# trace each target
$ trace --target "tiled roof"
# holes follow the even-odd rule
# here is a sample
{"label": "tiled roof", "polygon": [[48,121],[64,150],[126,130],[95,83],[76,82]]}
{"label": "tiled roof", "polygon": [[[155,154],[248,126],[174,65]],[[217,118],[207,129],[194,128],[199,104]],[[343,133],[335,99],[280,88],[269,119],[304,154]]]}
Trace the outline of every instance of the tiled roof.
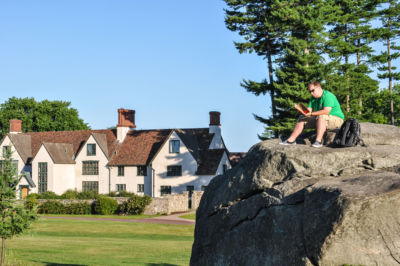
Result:
{"label": "tiled roof", "polygon": [[[101,142],[98,144],[108,148],[106,150],[108,156],[110,157],[115,149],[116,143],[117,143],[115,131],[111,130],[78,130],[74,131],[60,131],[38,132],[34,132],[15,134],[8,134],[13,139],[18,139],[20,143],[24,143],[18,147],[16,143],[15,145],[19,152],[26,149],[31,150],[29,157],[33,159],[43,143],[63,143],[72,145],[73,155],[74,153],[75,157],[80,150],[91,134],[94,134],[95,139]],[[29,142],[26,140],[30,138]]]}
{"label": "tiled roof", "polygon": [[246,152],[232,152],[230,153],[229,154],[229,159],[232,167],[236,166],[247,154]]}
{"label": "tiled roof", "polygon": [[17,134],[8,134],[9,137],[11,141],[21,158],[24,162],[25,164],[29,161],[27,160],[32,157],[31,141],[31,137],[29,135]]}
{"label": "tiled roof", "polygon": [[173,131],[172,129],[165,129],[163,130],[133,130],[129,131],[124,140],[117,148],[115,155],[111,159],[107,165],[148,165],[167,139]]}
{"label": "tiled roof", "polygon": [[177,134],[181,138],[185,145],[191,153],[197,162],[200,162],[200,156],[199,152],[202,150],[208,150],[214,134],[209,134],[209,129],[207,128],[200,128],[196,129],[176,129]]}
{"label": "tiled roof", "polygon": [[219,164],[225,151],[224,149],[213,149],[209,150],[203,150],[199,152],[200,156],[200,161],[196,174],[199,175],[215,175],[218,169]]}
{"label": "tiled roof", "polygon": [[72,144],[58,143],[43,143],[43,145],[46,149],[55,164],[75,164],[74,157],[73,147]]}

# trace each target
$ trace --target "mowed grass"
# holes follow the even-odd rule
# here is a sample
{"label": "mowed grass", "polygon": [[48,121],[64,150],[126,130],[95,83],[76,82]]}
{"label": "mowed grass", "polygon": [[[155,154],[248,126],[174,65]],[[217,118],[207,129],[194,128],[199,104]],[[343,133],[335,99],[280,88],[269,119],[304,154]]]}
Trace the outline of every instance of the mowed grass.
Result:
{"label": "mowed grass", "polygon": [[191,213],[189,214],[184,215],[178,217],[186,219],[196,220],[196,213]]}
{"label": "mowed grass", "polygon": [[7,241],[7,260],[9,265],[139,265],[188,265],[189,263],[193,238],[194,226],[127,222],[70,220],[54,220],[41,218],[30,231],[19,237]]}

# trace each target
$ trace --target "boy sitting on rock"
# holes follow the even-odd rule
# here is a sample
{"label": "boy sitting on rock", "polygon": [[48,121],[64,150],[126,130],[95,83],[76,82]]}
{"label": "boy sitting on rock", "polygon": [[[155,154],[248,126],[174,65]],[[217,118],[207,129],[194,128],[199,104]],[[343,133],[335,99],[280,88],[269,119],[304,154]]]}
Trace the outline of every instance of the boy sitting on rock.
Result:
{"label": "boy sitting on rock", "polygon": [[280,143],[282,145],[295,145],[297,137],[301,134],[304,128],[316,128],[317,133],[316,140],[311,146],[317,148],[322,147],[322,139],[325,132],[328,128],[330,130],[340,128],[344,120],[344,116],[339,103],[335,95],[326,90],[323,90],[319,82],[313,82],[308,85],[308,89],[312,97],[309,102],[307,109],[310,111],[300,117],[292,133],[288,139]]}

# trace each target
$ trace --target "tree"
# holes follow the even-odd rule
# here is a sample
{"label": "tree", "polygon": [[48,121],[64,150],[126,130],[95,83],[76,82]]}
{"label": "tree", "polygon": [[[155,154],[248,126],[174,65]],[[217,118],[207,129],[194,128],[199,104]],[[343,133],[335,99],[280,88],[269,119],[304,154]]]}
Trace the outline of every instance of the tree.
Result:
{"label": "tree", "polygon": [[[377,30],[381,40],[384,44],[386,48],[384,52],[383,50],[379,55],[373,57],[372,61],[376,62],[378,65],[378,70],[381,72],[378,74],[378,78],[383,79],[388,79],[388,84],[389,94],[392,95],[393,93],[393,81],[400,80],[400,72],[396,72],[397,67],[393,65],[394,61],[400,57],[400,46],[396,46],[394,40],[400,36],[400,3],[395,0],[386,0],[384,3],[386,4],[386,8],[384,8],[379,12],[381,16],[382,27]],[[395,119],[394,102],[393,98],[389,98],[390,108],[390,121],[393,126],[395,123]]]}
{"label": "tree", "polygon": [[[235,46],[240,53],[255,53],[267,60],[268,78],[258,82],[244,79],[240,86],[257,96],[269,93],[271,100],[272,117],[275,117],[277,112],[275,104],[274,70],[273,63],[273,58],[282,52],[284,39],[282,38],[284,30],[274,19],[273,13],[274,11],[273,7],[276,0],[249,0],[245,1],[231,0],[224,0],[227,5],[231,9],[226,9],[226,15],[225,22],[229,30],[234,31],[244,38],[244,42],[235,42]],[[265,119],[255,114],[256,119],[263,122]]]}
{"label": "tree", "polygon": [[21,234],[24,230],[28,228],[30,225],[37,217],[34,211],[26,209],[24,207],[21,203],[16,201],[16,187],[21,177],[17,176],[17,170],[12,162],[12,156],[11,145],[10,148],[6,149],[0,166],[0,215],[1,219],[0,230],[0,235],[2,242],[1,265],[4,266],[5,256],[5,251],[6,239],[12,238],[13,236]]}
{"label": "tree", "polygon": [[45,100],[38,102],[33,98],[19,98],[13,97],[4,103],[0,105],[0,121],[1,135],[3,136],[9,132],[9,119],[18,119],[22,120],[23,131],[26,132],[54,131],[75,130],[88,129],[88,125],[81,119],[79,117],[78,111],[74,108],[70,108],[70,102]]}

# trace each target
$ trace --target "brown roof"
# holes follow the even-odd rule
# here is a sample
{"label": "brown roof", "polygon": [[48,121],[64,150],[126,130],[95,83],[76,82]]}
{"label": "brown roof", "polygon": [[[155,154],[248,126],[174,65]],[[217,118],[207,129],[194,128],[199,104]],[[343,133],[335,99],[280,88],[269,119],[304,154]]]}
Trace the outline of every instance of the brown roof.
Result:
{"label": "brown roof", "polygon": [[115,155],[111,159],[107,165],[148,165],[152,160],[162,146],[164,142],[168,139],[173,130],[171,129],[166,129],[162,130],[133,130],[129,131],[124,140],[117,148]]}
{"label": "brown roof", "polygon": [[71,144],[73,153],[76,156],[84,144],[92,134],[98,143],[100,147],[106,154],[106,156],[111,157],[115,149],[117,142],[115,131],[111,130],[77,130],[75,131],[60,131],[38,132],[34,132],[15,134],[9,134],[10,138],[23,159],[25,163],[30,159],[34,157],[43,143],[58,143]]}
{"label": "brown roof", "polygon": [[219,164],[225,151],[224,149],[213,149],[209,150],[203,150],[199,152],[200,156],[200,161],[196,174],[199,175],[213,175],[217,172]]}
{"label": "brown roof", "polygon": [[200,156],[199,152],[202,150],[208,150],[209,147],[213,138],[214,134],[210,134],[208,128],[200,128],[196,129],[176,129],[176,131],[178,135],[182,140],[185,144],[185,145],[197,162],[200,162]]}
{"label": "brown roof", "polygon": [[29,158],[32,158],[31,140],[31,136],[27,135],[17,134],[8,134],[9,137],[11,141],[24,163],[27,164]]}
{"label": "brown roof", "polygon": [[43,145],[46,149],[55,164],[75,164],[74,157],[73,146],[72,144],[58,143],[43,143]]}
{"label": "brown roof", "polygon": [[246,152],[232,152],[230,153],[229,154],[229,159],[232,167],[236,166],[247,154]]}

